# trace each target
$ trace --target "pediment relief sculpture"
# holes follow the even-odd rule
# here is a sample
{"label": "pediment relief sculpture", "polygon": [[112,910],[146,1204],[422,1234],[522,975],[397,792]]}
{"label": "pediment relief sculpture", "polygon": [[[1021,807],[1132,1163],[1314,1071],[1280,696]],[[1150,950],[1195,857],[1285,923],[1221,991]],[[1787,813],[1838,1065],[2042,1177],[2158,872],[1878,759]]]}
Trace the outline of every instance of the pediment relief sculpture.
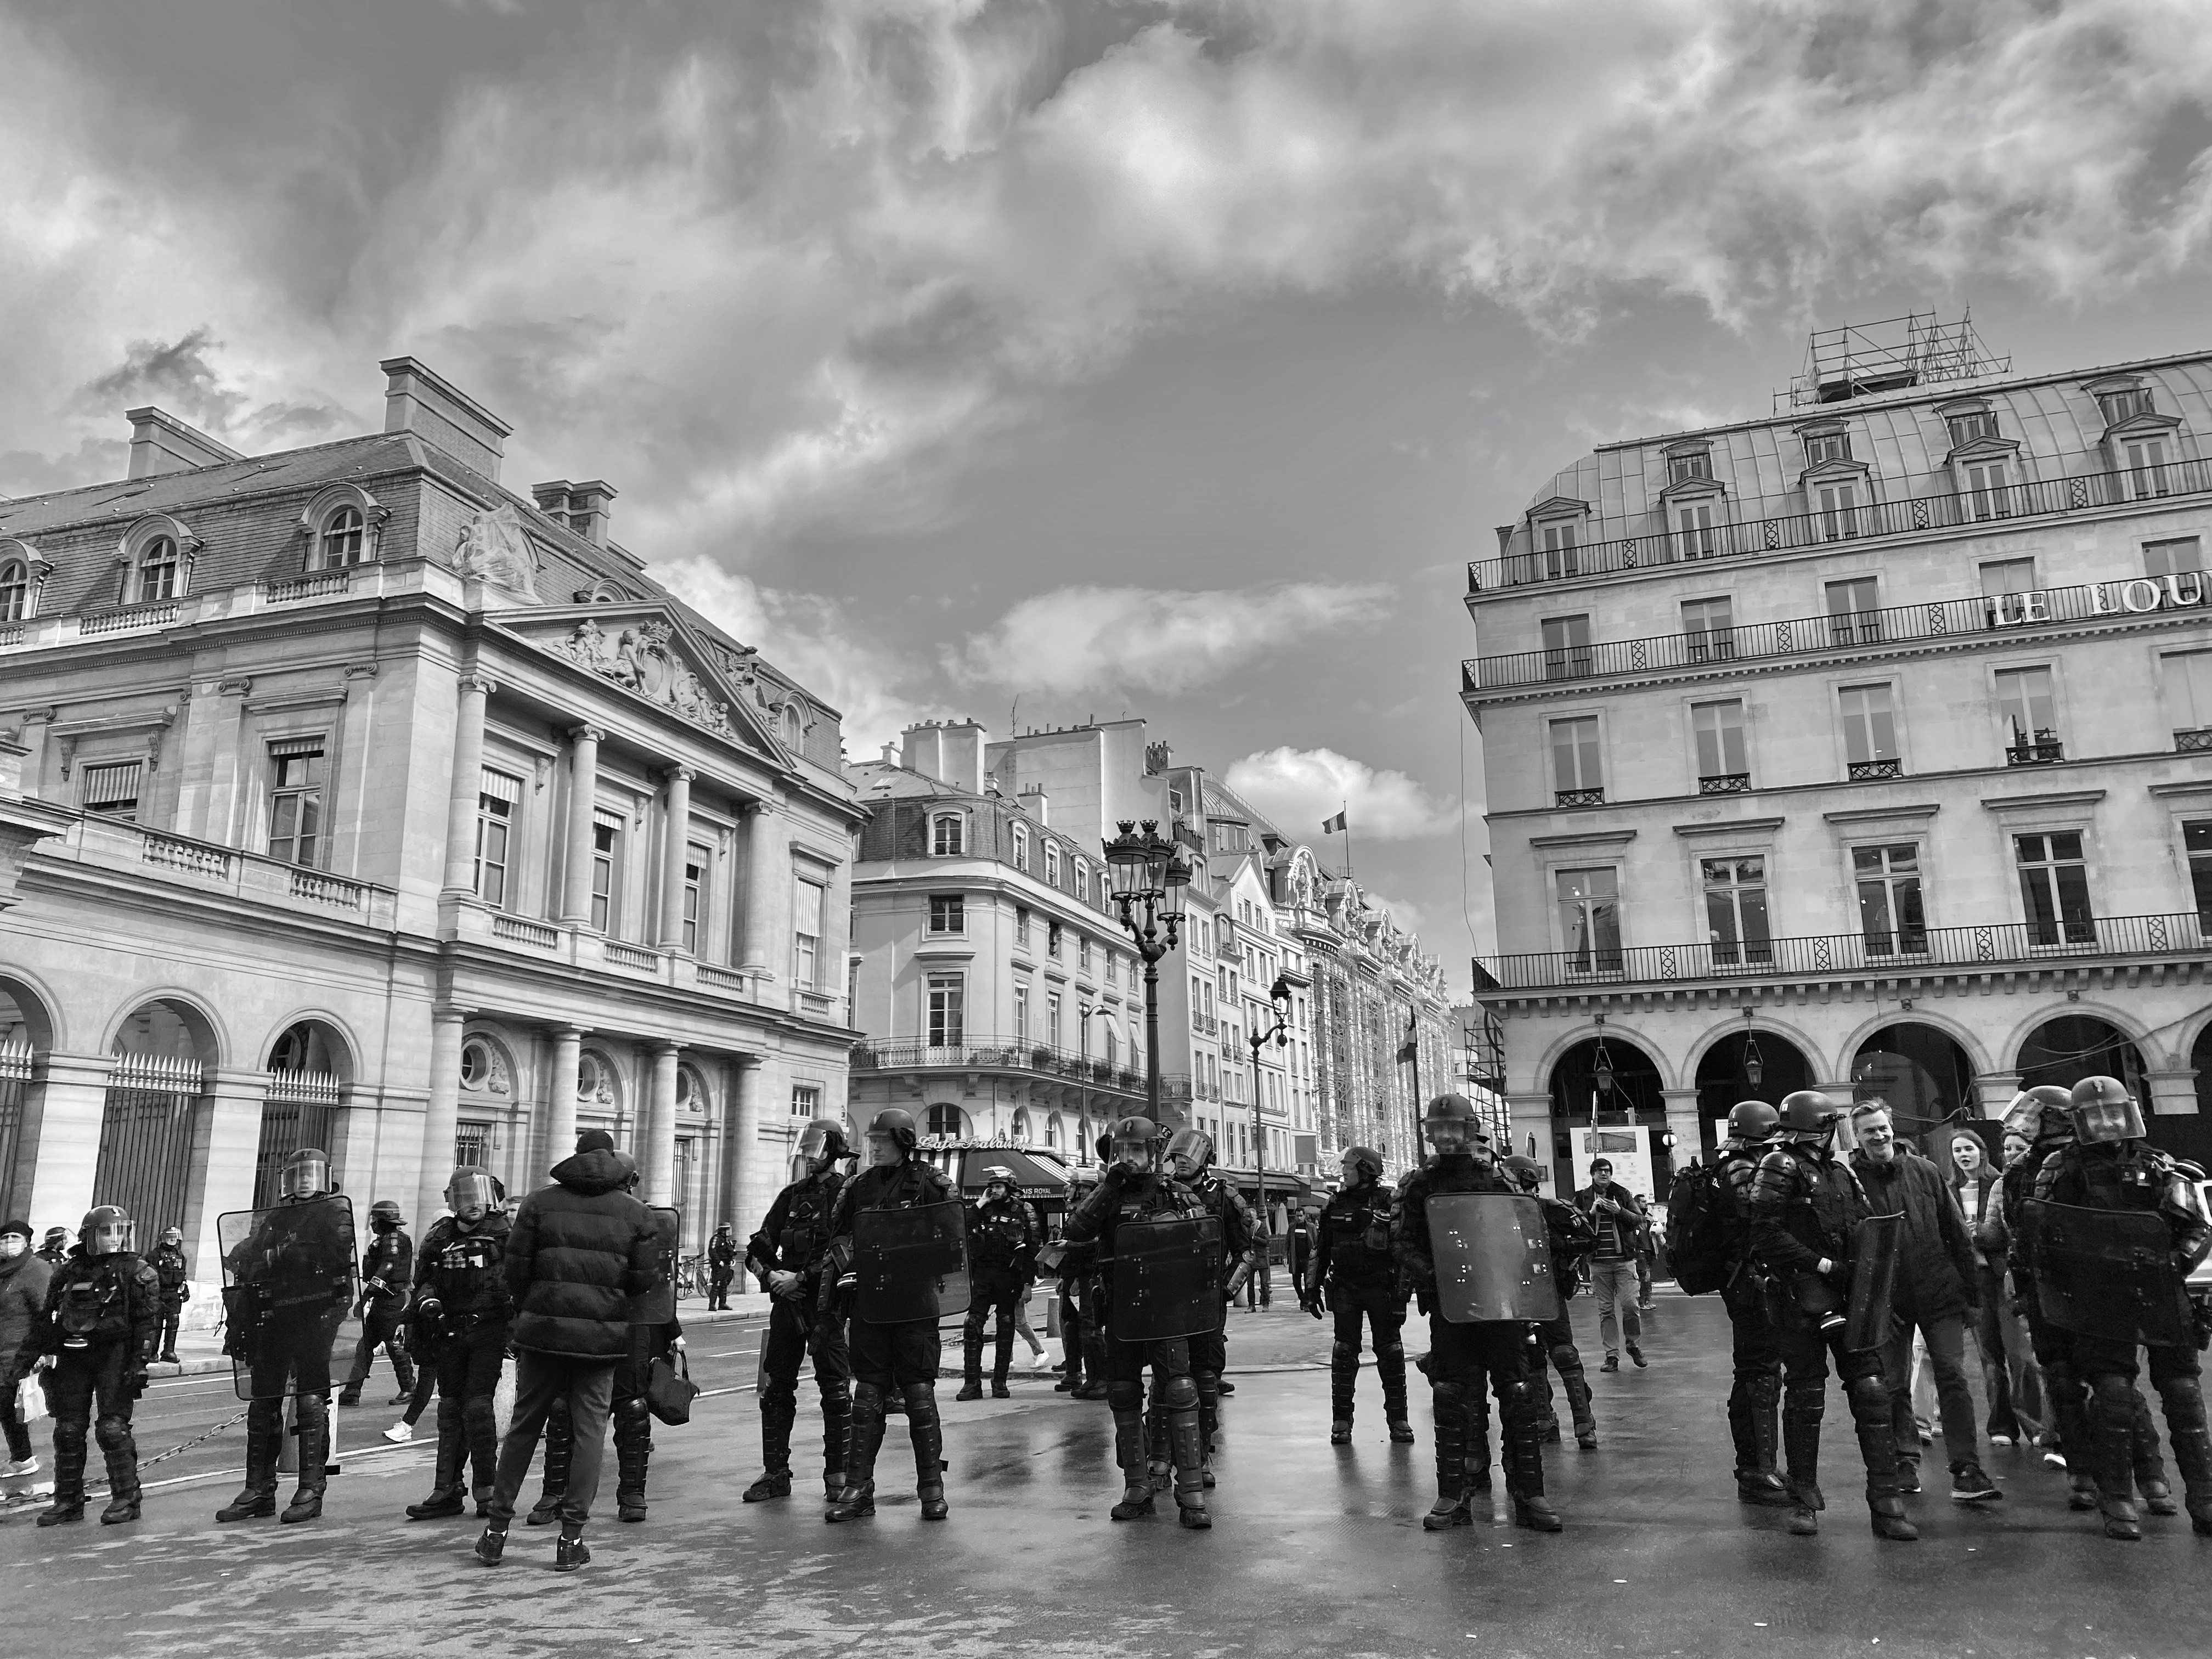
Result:
{"label": "pediment relief sculpture", "polygon": [[734,741],[738,736],[730,721],[728,704],[714,699],[705,684],[672,646],[672,629],[665,621],[643,620],[611,632],[588,617],[577,624],[568,638],[551,647],[562,654],[711,732]]}

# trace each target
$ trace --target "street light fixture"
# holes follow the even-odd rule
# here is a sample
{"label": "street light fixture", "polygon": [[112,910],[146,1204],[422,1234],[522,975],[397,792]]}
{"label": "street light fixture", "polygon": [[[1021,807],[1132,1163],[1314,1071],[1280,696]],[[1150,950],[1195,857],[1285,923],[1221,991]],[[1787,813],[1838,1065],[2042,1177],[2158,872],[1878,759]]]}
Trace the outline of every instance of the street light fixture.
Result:
{"label": "street light fixture", "polygon": [[1287,1045],[1293,986],[1288,973],[1279,973],[1268,993],[1273,1021],[1264,1030],[1255,1027],[1245,1037],[1251,1052],[1253,1143],[1260,1217],[1263,1226],[1267,1224],[1267,1205],[1264,1132],[1258,1066],[1260,1053],[1271,1040],[1279,1048]]}
{"label": "street light fixture", "polygon": [[1157,820],[1119,821],[1119,836],[1103,845],[1103,854],[1110,873],[1110,895],[1121,925],[1131,934],[1143,963],[1146,1042],[1148,1114],[1156,1126],[1161,1122],[1160,1070],[1158,1005],[1158,962],[1179,943],[1179,927],[1185,915],[1173,906],[1176,895],[1190,881],[1192,872],[1174,844],[1159,837]]}

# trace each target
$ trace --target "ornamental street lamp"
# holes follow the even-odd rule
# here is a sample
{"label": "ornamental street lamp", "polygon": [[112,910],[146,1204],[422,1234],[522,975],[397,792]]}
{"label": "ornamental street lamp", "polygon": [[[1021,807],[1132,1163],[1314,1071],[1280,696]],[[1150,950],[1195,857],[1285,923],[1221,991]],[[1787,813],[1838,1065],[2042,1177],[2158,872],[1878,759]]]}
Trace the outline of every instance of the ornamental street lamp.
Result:
{"label": "ornamental street lamp", "polygon": [[1268,1218],[1264,1134],[1258,1061],[1263,1048],[1271,1041],[1279,1048],[1286,1047],[1293,987],[1287,973],[1279,974],[1268,993],[1273,1022],[1264,1030],[1255,1027],[1245,1037],[1251,1052],[1252,1122],[1260,1221],[1264,1229]]}
{"label": "ornamental street lamp", "polygon": [[1189,883],[1192,872],[1174,844],[1159,837],[1157,820],[1119,821],[1119,835],[1103,847],[1111,878],[1110,895],[1121,925],[1132,936],[1143,963],[1146,1042],[1148,1112],[1155,1126],[1161,1123],[1160,1067],[1158,1006],[1158,961],[1177,945],[1183,914],[1173,907],[1176,894]]}

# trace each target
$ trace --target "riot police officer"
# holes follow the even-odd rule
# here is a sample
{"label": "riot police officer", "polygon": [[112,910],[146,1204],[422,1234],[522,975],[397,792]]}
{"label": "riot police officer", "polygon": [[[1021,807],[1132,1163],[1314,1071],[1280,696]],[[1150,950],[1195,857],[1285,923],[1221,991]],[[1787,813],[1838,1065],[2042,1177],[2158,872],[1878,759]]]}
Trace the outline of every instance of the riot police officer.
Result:
{"label": "riot police officer", "polygon": [[2133,1500],[2136,1425],[2146,1408],[2136,1386],[2138,1343],[2148,1350],[2150,1381],[2160,1394],[2193,1529],[2212,1534],[2212,1442],[2201,1387],[2197,1340],[2184,1285],[2189,1273],[2212,1250],[2212,1223],[2199,1186],[2204,1172],[2148,1145],[2141,1107],[2122,1082],[2095,1075],[2075,1085],[2070,1097],[2075,1142],[2050,1157],[2037,1176],[2030,1231],[2045,1317],[2063,1327],[2074,1371],[2088,1390],[2088,1441],[2106,1536],[2134,1542],[2142,1534]]}
{"label": "riot police officer", "polygon": [[[855,1307],[847,1330],[854,1383],[843,1487],[824,1519],[837,1523],[874,1515],[874,1466],[884,1432],[886,1391],[897,1389],[904,1404],[915,1464],[921,1518],[944,1520],[949,1511],[944,1491],[941,1425],[933,1389],[942,1352],[934,1305],[920,1316],[877,1321]],[[878,1113],[866,1131],[867,1166],[840,1191],[830,1224],[830,1270],[823,1273],[825,1301],[858,1288],[856,1229],[862,1213],[916,1210],[958,1202],[943,1173],[914,1156],[919,1136],[910,1113],[890,1108]]]}
{"label": "riot police officer", "polygon": [[215,1516],[222,1522],[274,1514],[278,1455],[283,1432],[283,1400],[294,1396],[299,1452],[297,1487],[280,1519],[297,1523],[319,1516],[325,1487],[330,1438],[331,1352],[336,1332],[353,1299],[355,1261],[350,1206],[337,1192],[325,1152],[302,1147],[288,1157],[279,1174],[278,1205],[255,1215],[252,1232],[225,1261],[234,1283],[227,1344],[248,1392],[246,1481],[240,1493]]}
{"label": "riot police officer", "polygon": [[797,1413],[797,1383],[801,1362],[811,1354],[822,1403],[825,1494],[833,1504],[844,1489],[852,1405],[850,1364],[844,1323],[820,1283],[830,1240],[830,1222],[847,1178],[838,1166],[854,1156],[839,1123],[815,1119],[802,1133],[798,1149],[807,1172],[781,1191],[745,1249],[745,1264],[772,1301],[760,1364],[766,1382],[760,1397],[764,1472],[742,1495],[746,1503],[787,1497],[792,1491],[789,1442]]}
{"label": "riot police officer", "polygon": [[404,1228],[401,1208],[395,1200],[377,1200],[370,1210],[372,1240],[361,1264],[362,1291],[359,1306],[363,1328],[337,1402],[343,1407],[356,1407],[380,1345],[388,1352],[399,1392],[391,1404],[408,1404],[414,1389],[414,1367],[401,1334],[407,1314],[414,1269],[413,1247]]}
{"label": "riot police officer", "polygon": [[[1124,1495],[1110,1511],[1113,1520],[1127,1521],[1153,1513],[1154,1498],[1147,1466],[1143,1376],[1149,1364],[1162,1391],[1180,1522],[1188,1528],[1203,1529],[1212,1526],[1204,1498],[1204,1452],[1198,1390],[1192,1370],[1189,1334],[1206,1328],[1191,1295],[1182,1308],[1169,1309],[1164,1323],[1182,1326],[1182,1334],[1157,1339],[1133,1336],[1134,1279],[1115,1285],[1115,1262],[1127,1228],[1155,1222],[1190,1224],[1174,1242],[1182,1245],[1185,1260],[1154,1264],[1181,1270],[1158,1275],[1194,1292],[1218,1267],[1218,1239],[1209,1239],[1206,1206],[1197,1194],[1160,1170],[1159,1132],[1149,1118],[1132,1116],[1121,1120],[1110,1133],[1112,1159],[1096,1191],[1066,1223],[1066,1237],[1078,1244],[1097,1239],[1109,1286],[1122,1301],[1108,1340],[1108,1398],[1115,1425],[1116,1458],[1124,1475]],[[1218,1280],[1206,1295],[1218,1297]]]}
{"label": "riot police officer", "polygon": [[1516,1524],[1547,1532],[1560,1531],[1563,1522],[1544,1497],[1540,1399],[1529,1368],[1529,1326],[1516,1320],[1452,1323],[1441,1304],[1428,1204],[1431,1198],[1467,1193],[1514,1193],[1517,1189],[1493,1168],[1470,1100],[1448,1093],[1429,1102],[1422,1127],[1435,1155],[1424,1168],[1410,1173],[1401,1184],[1394,1226],[1394,1252],[1429,1319],[1431,1345],[1426,1364],[1431,1385],[1437,1449],[1437,1501],[1422,1521],[1425,1530],[1443,1530],[1472,1522],[1466,1491],[1470,1395],[1479,1403],[1486,1378],[1498,1403],[1508,1491],[1514,1503]]}
{"label": "riot police officer", "polygon": [[1300,1305],[1318,1320],[1326,1308],[1334,1315],[1331,1444],[1348,1444],[1352,1436],[1364,1316],[1372,1340],[1389,1437],[1394,1443],[1410,1443],[1415,1438],[1408,1418],[1402,1331],[1407,1308],[1390,1244],[1394,1192],[1382,1184],[1382,1162],[1379,1152],[1356,1145],[1343,1154],[1343,1183],[1322,1210],[1307,1279],[1299,1287]]}
{"label": "riot police officer", "polygon": [[473,1495],[478,1516],[485,1516],[495,1476],[499,1440],[495,1402],[514,1312],[503,1263],[509,1224],[499,1182],[480,1166],[463,1165],[455,1169],[444,1194],[452,1214],[441,1217],[428,1229],[416,1265],[414,1319],[434,1323],[437,1330],[438,1435],[434,1488],[427,1499],[406,1508],[411,1520],[463,1515],[471,1490],[465,1477],[470,1464],[474,1466]]}
{"label": "riot police officer", "polygon": [[163,1229],[149,1264],[156,1273],[160,1289],[161,1323],[156,1357],[156,1363],[180,1364],[175,1347],[184,1305],[190,1297],[189,1283],[190,1267],[184,1251],[182,1231],[173,1224]]}
{"label": "riot police officer", "polygon": [[1735,1455],[1735,1473],[1739,1502],[1758,1506],[1794,1508],[1789,1485],[1778,1471],[1778,1418],[1784,1367],[1777,1330],[1769,1313],[1768,1280],[1751,1255],[1749,1200],[1751,1189],[1779,1119],[1774,1108],[1764,1101],[1747,1100],[1730,1108],[1727,1134],[1716,1151],[1712,1200],[1727,1219],[1729,1243],[1727,1279],[1721,1293],[1731,1323],[1732,1385],[1726,1410]]}
{"label": "riot police officer", "polygon": [[140,1516],[141,1491],[131,1419],[135,1401],[143,1390],[161,1325],[160,1283],[155,1271],[136,1253],[133,1223],[119,1206],[100,1205],[85,1214],[78,1235],[80,1247],[53,1271],[45,1302],[21,1351],[0,1359],[0,1388],[9,1389],[43,1357],[52,1363],[46,1390],[53,1420],[54,1483],[52,1504],[37,1516],[41,1528],[80,1521],[84,1510],[88,1429],[96,1401],[99,1416],[92,1425],[106,1462],[111,1499],[99,1517],[105,1525],[136,1521]]}
{"label": "riot police officer", "polygon": [[[1252,1212],[1235,1188],[1212,1170],[1215,1150],[1211,1136],[1196,1128],[1183,1128],[1170,1138],[1164,1158],[1168,1174],[1196,1192],[1208,1215],[1214,1218],[1220,1230],[1221,1259],[1218,1273],[1223,1302],[1211,1329],[1194,1333],[1188,1338],[1193,1380],[1199,1397],[1202,1487],[1212,1488],[1217,1482],[1210,1462],[1219,1425],[1220,1387],[1226,1365],[1226,1316],[1256,1268],[1263,1244]],[[1165,1433],[1164,1387],[1160,1388],[1162,1434],[1158,1439],[1168,1468],[1154,1467],[1152,1485],[1158,1488],[1172,1465],[1171,1437]]]}
{"label": "riot police officer", "polygon": [[[1062,1239],[1058,1243],[1055,1273],[1064,1359],[1060,1381],[1054,1385],[1054,1391],[1086,1397],[1086,1369],[1090,1364],[1091,1337],[1085,1287],[1096,1255],[1096,1243],[1077,1246]],[[1096,1172],[1080,1168],[1070,1176],[1067,1212],[1079,1208],[1097,1184]],[[1103,1375],[1095,1379],[1103,1386]]]}
{"label": "riot police officer", "polygon": [[1858,1265],[1861,1287],[1879,1279],[1875,1262],[1855,1260],[1856,1234],[1871,1212],[1854,1176],[1833,1154],[1832,1139],[1840,1109],[1826,1095],[1808,1089],[1787,1095],[1778,1113],[1778,1142],[1762,1157],[1750,1189],[1751,1253],[1762,1271],[1781,1280],[1778,1340],[1785,1370],[1781,1429],[1793,1501],[1789,1530],[1802,1536],[1818,1532],[1817,1513],[1826,1506],[1816,1477],[1820,1433],[1831,1358],[1850,1406],[1866,1472],[1866,1495],[1875,1535],[1897,1542],[1917,1539],[1901,1498],[1888,1388],[1884,1379],[1879,1346],[1889,1331],[1888,1308],[1868,1302],[1856,1325],[1844,1310]]}
{"label": "riot police officer", "polygon": [[[1586,1261],[1597,1245],[1590,1218],[1574,1205],[1541,1195],[1541,1170],[1533,1158],[1514,1154],[1502,1160],[1501,1168],[1524,1194],[1537,1199],[1546,1220],[1554,1272],[1563,1301],[1559,1317],[1535,1325],[1538,1353],[1531,1364],[1532,1373],[1549,1393],[1542,1366],[1547,1358],[1558,1373],[1568,1401],[1579,1449],[1595,1450],[1598,1444],[1590,1389],[1565,1304],[1583,1285]],[[1545,1432],[1547,1442],[1558,1437],[1556,1413],[1552,1413]]]}
{"label": "riot police officer", "polygon": [[709,1277],[708,1311],[728,1310],[730,1290],[734,1279],[738,1258],[738,1249],[731,1223],[721,1223],[715,1229],[708,1250]]}
{"label": "riot police officer", "polygon": [[963,1328],[963,1383],[955,1400],[966,1401],[982,1397],[981,1366],[986,1318],[995,1315],[994,1353],[991,1385],[993,1398],[1010,1398],[1007,1381],[1014,1340],[1015,1315],[1034,1278],[1036,1258],[1042,1241],[1035,1215],[1021,1197],[1011,1168],[994,1164],[986,1170],[986,1184],[981,1202],[970,1206],[966,1224],[971,1275],[969,1304]]}
{"label": "riot police officer", "polygon": [[[1096,1239],[1078,1243],[1066,1239],[1063,1226],[1063,1242],[1068,1243],[1081,1268],[1078,1286],[1082,1314],[1082,1337],[1085,1377],[1081,1385],[1071,1390],[1071,1397],[1089,1401],[1106,1401],[1109,1396],[1108,1374],[1110,1339],[1110,1310],[1107,1264]],[[1097,1181],[1113,1161],[1111,1130],[1097,1135],[1092,1147],[1100,1175],[1092,1178],[1078,1200],[1071,1203],[1070,1216],[1096,1191]]]}

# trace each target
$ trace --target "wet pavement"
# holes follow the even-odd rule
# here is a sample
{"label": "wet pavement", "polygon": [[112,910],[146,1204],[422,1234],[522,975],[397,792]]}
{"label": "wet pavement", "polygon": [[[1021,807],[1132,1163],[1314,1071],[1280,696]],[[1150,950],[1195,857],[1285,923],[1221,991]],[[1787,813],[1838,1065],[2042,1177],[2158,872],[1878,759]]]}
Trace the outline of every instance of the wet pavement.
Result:
{"label": "wet pavement", "polygon": [[[1546,1538],[1495,1522],[1437,1536],[1418,1527],[1431,1493],[1427,1413],[1416,1395],[1417,1446],[1389,1446],[1369,1373],[1352,1445],[1327,1445],[1326,1328],[1285,1308],[1237,1318],[1212,1531],[1183,1532],[1171,1515],[1118,1526],[1105,1517],[1118,1489],[1103,1405],[1071,1401],[1018,1369],[1013,1400],[953,1404],[943,1386],[951,1520],[921,1522],[902,1427],[895,1419],[879,1465],[879,1515],[855,1526],[824,1527],[811,1477],[789,1501],[748,1507],[738,1497],[757,1468],[749,1321],[694,1333],[702,1396],[690,1427],[657,1430],[649,1521],[632,1527],[611,1521],[612,1454],[584,1572],[552,1574],[550,1530],[515,1527],[504,1568],[473,1563],[474,1522],[407,1522],[399,1511],[428,1486],[428,1445],[349,1458],[317,1524],[213,1523],[234,1474],[155,1490],[137,1526],[36,1530],[21,1513],[0,1526],[0,1592],[13,1650],[50,1659],[83,1654],[572,1654],[635,1646],[672,1655],[1121,1656],[1683,1655],[2200,1656],[2212,1647],[2212,1539],[2194,1538],[2185,1518],[2149,1522],[2142,1545],[2110,1544],[2063,1504],[2063,1479],[2026,1450],[1989,1455],[2006,1501],[1985,1510],[1950,1504],[1936,1478],[1913,1504],[1923,1542],[1878,1544],[1853,1493],[1855,1456],[1839,1401],[1831,1406],[1826,1529],[1815,1540],[1787,1537],[1779,1515],[1735,1504],[1723,1418],[1725,1319],[1714,1304],[1663,1294],[1645,1335],[1651,1369],[1594,1376],[1602,1447],[1551,1449],[1551,1490],[1568,1530]],[[811,1410],[795,1439],[819,1448]]]}

